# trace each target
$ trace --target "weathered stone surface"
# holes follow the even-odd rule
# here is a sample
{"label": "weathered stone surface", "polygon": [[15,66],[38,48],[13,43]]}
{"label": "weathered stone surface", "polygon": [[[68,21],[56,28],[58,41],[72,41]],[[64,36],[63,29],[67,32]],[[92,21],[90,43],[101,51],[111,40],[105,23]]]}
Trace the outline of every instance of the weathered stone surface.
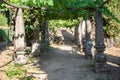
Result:
{"label": "weathered stone surface", "polygon": [[26,64],[28,62],[28,58],[24,55],[17,55],[17,58],[15,59],[15,63],[22,64]]}
{"label": "weathered stone surface", "polygon": [[15,30],[14,43],[14,50],[16,54],[16,55],[15,59],[16,63],[21,64],[26,64],[27,62],[28,61],[26,56],[25,55],[25,51],[24,53],[26,44],[25,41],[25,35],[24,22],[22,13],[22,9],[20,7],[18,10],[17,8],[15,15],[16,13],[15,20]]}

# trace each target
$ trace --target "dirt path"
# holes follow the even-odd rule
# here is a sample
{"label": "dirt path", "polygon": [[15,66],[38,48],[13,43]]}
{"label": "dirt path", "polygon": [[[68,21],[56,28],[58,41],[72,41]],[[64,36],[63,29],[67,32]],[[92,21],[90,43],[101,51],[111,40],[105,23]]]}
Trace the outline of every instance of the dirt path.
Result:
{"label": "dirt path", "polygon": [[40,61],[38,62],[40,65],[40,69],[44,71],[47,75],[48,76],[48,80],[120,80],[118,68],[118,66],[116,70],[116,67],[110,67],[110,69],[114,69],[109,72],[103,73],[96,73],[92,70],[94,70],[94,60],[87,60],[84,58],[84,54],[79,52],[79,51],[78,47],[74,44],[73,39],[73,35],[70,31],[66,30],[62,30],[63,35],[65,38],[65,44],[60,46],[56,45],[51,46],[51,50],[45,54],[41,55]]}
{"label": "dirt path", "polygon": [[[74,54],[70,51],[73,51],[69,49],[69,51],[67,50],[63,50],[65,46],[62,46],[63,49],[59,49],[62,47],[53,48],[55,49],[53,53],[53,49],[51,54],[50,52],[48,56],[47,54],[43,56],[42,57],[40,61],[40,65],[41,64],[40,68],[45,71],[48,75],[48,80],[89,80],[87,79],[91,76],[94,76],[93,71],[92,73],[93,67],[93,62],[90,60],[85,60],[83,56],[83,55],[78,54]],[[92,74],[93,75],[88,75],[88,74]],[[68,48],[70,48],[69,46]],[[92,78],[91,80],[93,80]]]}
{"label": "dirt path", "polygon": [[[51,45],[51,49],[48,52],[44,53],[41,54],[40,59],[31,64],[27,65],[29,67],[28,72],[33,73],[34,76],[39,79],[35,79],[38,80],[120,80],[120,49],[108,49],[106,50],[106,54],[108,57],[108,65],[109,71],[105,73],[96,73],[92,70],[94,70],[94,61],[93,59],[89,60],[87,60],[84,58],[84,54],[79,52],[79,48],[74,44],[73,39],[73,34],[68,30],[64,29],[62,30],[61,30],[63,34],[65,40],[65,44],[61,45]],[[1,56],[0,58],[2,58]]]}

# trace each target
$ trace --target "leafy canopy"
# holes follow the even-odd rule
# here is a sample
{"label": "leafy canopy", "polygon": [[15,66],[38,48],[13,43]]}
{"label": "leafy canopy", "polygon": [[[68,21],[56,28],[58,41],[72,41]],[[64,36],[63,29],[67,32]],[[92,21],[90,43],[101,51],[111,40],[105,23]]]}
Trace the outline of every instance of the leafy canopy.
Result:
{"label": "leafy canopy", "polygon": [[91,7],[97,7],[101,4],[102,4],[104,0],[8,0],[9,2],[14,3],[17,5],[21,4],[33,7],[49,7],[50,6],[56,8],[65,8],[63,7],[72,8],[76,8]]}
{"label": "leafy canopy", "polygon": [[119,9],[120,5],[120,1],[118,0],[111,0],[109,4],[106,5],[106,10],[105,8],[106,12],[104,16],[104,30],[106,35],[110,36],[114,36],[115,37],[119,36],[120,30],[120,19],[119,21],[120,15],[120,7]]}

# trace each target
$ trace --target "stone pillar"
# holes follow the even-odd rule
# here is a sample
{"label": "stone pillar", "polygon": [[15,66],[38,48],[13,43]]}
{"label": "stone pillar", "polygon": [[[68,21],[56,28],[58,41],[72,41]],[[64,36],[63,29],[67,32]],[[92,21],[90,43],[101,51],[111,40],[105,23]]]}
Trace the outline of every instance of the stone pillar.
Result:
{"label": "stone pillar", "polygon": [[45,25],[44,23],[45,29],[45,42],[46,46],[50,45],[49,34],[49,29],[48,20],[45,20]]}
{"label": "stone pillar", "polygon": [[89,18],[87,18],[86,23],[86,46],[85,50],[86,48],[85,53],[85,57],[88,59],[92,58],[92,48],[93,46],[91,36],[92,28],[91,23]]}
{"label": "stone pillar", "polygon": [[96,22],[96,26],[95,37],[95,46],[96,52],[94,57],[95,59],[95,71],[97,72],[106,71],[107,69],[106,70],[107,66],[107,63],[106,65],[107,58],[105,54],[103,53],[105,50],[104,38],[103,25],[102,13],[99,11],[97,11],[95,12],[96,16],[96,20],[95,18]]}
{"label": "stone pillar", "polygon": [[81,40],[82,44],[82,48],[83,50],[81,51],[85,52],[86,48],[86,23],[84,19],[82,22],[81,28],[82,26],[82,32],[81,30],[82,35],[82,39]]}
{"label": "stone pillar", "polygon": [[81,52],[82,47],[82,41],[81,43],[82,39],[82,36],[81,23],[80,23],[76,25],[74,31],[74,40],[77,45],[80,49],[81,53],[82,51]]}
{"label": "stone pillar", "polygon": [[24,22],[22,13],[22,9],[17,9],[16,13],[15,26],[15,31],[14,44],[14,49],[16,53],[16,60],[15,58],[16,63],[21,64],[26,64],[27,62],[27,58],[25,56],[25,45],[26,47],[25,39],[25,35]]}
{"label": "stone pillar", "polygon": [[74,26],[74,39],[75,43],[77,43],[78,35],[78,26],[79,28],[78,24]]}
{"label": "stone pillar", "polygon": [[80,49],[81,54],[82,52],[82,23],[79,23],[78,30],[78,35],[77,44]]}

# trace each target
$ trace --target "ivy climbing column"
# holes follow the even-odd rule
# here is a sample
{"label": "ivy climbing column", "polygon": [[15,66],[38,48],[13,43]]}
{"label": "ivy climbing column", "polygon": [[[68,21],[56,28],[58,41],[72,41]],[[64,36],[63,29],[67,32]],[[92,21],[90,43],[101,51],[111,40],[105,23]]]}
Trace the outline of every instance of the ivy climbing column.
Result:
{"label": "ivy climbing column", "polygon": [[96,53],[95,56],[95,71],[97,72],[106,71],[107,66],[106,65],[107,58],[105,54],[103,53],[105,49],[104,40],[104,35],[103,28],[103,24],[102,13],[99,11],[97,11],[95,12],[96,16],[96,26],[95,39],[96,37],[95,42]]}

